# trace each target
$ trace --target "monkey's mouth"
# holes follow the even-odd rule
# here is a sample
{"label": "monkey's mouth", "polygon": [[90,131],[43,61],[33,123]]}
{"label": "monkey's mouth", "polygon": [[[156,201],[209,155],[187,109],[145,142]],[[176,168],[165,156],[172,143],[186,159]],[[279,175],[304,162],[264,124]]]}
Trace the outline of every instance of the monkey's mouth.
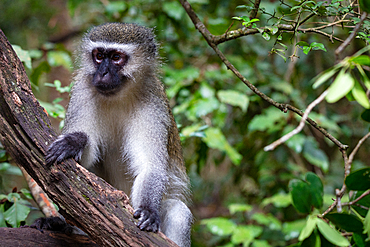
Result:
{"label": "monkey's mouth", "polygon": [[97,91],[101,94],[106,95],[112,95],[116,93],[121,90],[122,84],[114,85],[110,85],[102,84],[100,85],[96,85],[95,87]]}

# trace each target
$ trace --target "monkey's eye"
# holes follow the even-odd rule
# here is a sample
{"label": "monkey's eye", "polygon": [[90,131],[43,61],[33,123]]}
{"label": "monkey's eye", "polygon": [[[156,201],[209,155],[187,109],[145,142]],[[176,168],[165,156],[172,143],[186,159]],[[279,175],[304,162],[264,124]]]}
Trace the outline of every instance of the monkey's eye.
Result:
{"label": "monkey's eye", "polygon": [[96,54],[96,59],[99,60],[103,60],[104,56],[103,54],[99,52],[99,53]]}
{"label": "monkey's eye", "polygon": [[116,53],[112,55],[112,60],[115,61],[119,61],[121,58],[120,54]]}

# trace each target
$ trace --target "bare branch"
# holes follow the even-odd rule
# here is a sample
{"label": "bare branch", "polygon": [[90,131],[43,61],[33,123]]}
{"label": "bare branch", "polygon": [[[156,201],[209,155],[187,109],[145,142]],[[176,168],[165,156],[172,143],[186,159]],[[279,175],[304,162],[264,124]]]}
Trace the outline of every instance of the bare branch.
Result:
{"label": "bare branch", "polygon": [[342,206],[349,206],[354,205],[360,200],[366,196],[370,194],[370,190],[368,190],[366,191],[357,198],[352,201],[346,203],[342,203]]}
{"label": "bare branch", "polygon": [[368,133],[364,136],[364,137],[360,139],[356,146],[350,154],[348,160],[348,162],[349,166],[347,171],[345,171],[345,172],[347,176],[350,172],[352,162],[355,155],[361,146],[366,140],[366,139],[370,137],[370,132]]}
{"label": "bare branch", "polygon": [[363,12],[361,16],[360,21],[358,22],[350,35],[335,51],[335,56],[336,54],[337,61],[339,61],[339,56],[343,51],[350,43],[355,37],[357,33],[357,32],[361,26],[362,23],[366,18],[368,14],[365,12]]}
{"label": "bare branch", "polygon": [[343,40],[334,36],[332,35],[334,34],[329,34],[322,31],[318,30],[314,28],[308,28],[304,29],[298,28],[298,31],[302,31],[303,33],[310,32],[316,33],[324,36],[329,38],[332,43],[333,41],[333,39],[339,41],[339,42],[343,42]]}
{"label": "bare branch", "polygon": [[307,120],[309,114],[315,106],[321,102],[324,99],[328,92],[328,90],[326,90],[315,100],[308,106],[299,124],[294,130],[283,136],[279,139],[264,148],[264,151],[269,151],[273,150],[279,145],[280,145],[289,139],[293,136],[297,134],[302,130],[305,125],[305,123]]}
{"label": "bare branch", "polygon": [[252,10],[250,15],[250,19],[256,18],[258,11],[261,0],[255,0],[254,7],[253,5],[253,10]]}
{"label": "bare branch", "polygon": [[[279,103],[275,101],[260,91],[251,83],[231,64],[223,53],[219,50],[217,46],[218,42],[215,38],[216,36],[212,35],[209,31],[201,21],[193,10],[190,4],[185,0],[180,0],[181,3],[188,15],[191,19],[195,27],[196,27],[216,53],[227,67],[229,69],[245,84],[257,95],[267,102],[286,113],[288,109],[301,116],[305,115],[302,111],[293,106],[286,104]],[[338,146],[341,150],[345,150],[349,147],[343,144],[315,122],[315,121],[307,117],[307,122],[312,126],[318,130],[326,137]],[[285,25],[291,29],[294,27],[290,25]],[[232,30],[229,34],[233,32]]]}

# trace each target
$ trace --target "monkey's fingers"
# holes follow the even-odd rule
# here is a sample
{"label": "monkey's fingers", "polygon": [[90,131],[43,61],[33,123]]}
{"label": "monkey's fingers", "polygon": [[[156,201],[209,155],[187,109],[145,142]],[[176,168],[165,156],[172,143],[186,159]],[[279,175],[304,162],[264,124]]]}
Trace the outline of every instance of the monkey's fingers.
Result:
{"label": "monkey's fingers", "polygon": [[133,217],[139,219],[137,226],[142,230],[154,232],[158,232],[159,231],[160,219],[157,212],[149,212],[151,211],[145,209],[140,208],[136,210]]}
{"label": "monkey's fingers", "polygon": [[75,132],[59,136],[56,141],[51,144],[48,150],[45,159],[46,166],[50,166],[57,162],[59,163],[69,158],[73,158],[78,162],[81,158],[83,150],[87,143],[87,135],[82,132]]}

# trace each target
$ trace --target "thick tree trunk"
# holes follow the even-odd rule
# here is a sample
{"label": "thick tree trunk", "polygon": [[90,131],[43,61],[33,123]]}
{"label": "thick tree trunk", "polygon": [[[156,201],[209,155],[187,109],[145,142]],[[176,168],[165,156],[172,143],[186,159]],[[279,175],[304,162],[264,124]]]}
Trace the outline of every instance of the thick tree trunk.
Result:
{"label": "thick tree trunk", "polygon": [[60,212],[68,221],[82,229],[100,246],[176,246],[161,233],[156,234],[140,231],[134,222],[132,211],[128,198],[122,191],[118,191],[100,178],[89,172],[72,160],[48,168],[44,166],[44,157],[47,146],[55,139],[56,135],[50,126],[50,122],[43,109],[35,98],[31,90],[30,84],[22,64],[18,58],[1,30],[0,31],[0,141],[16,162],[25,169],[30,176],[41,186],[48,195],[60,207]]}
{"label": "thick tree trunk", "polygon": [[49,247],[98,247],[98,245],[91,240],[88,236],[78,235],[68,235],[63,233],[50,231],[44,231],[43,233],[38,230],[30,228],[0,228],[0,241],[2,247],[32,247],[36,246]]}

